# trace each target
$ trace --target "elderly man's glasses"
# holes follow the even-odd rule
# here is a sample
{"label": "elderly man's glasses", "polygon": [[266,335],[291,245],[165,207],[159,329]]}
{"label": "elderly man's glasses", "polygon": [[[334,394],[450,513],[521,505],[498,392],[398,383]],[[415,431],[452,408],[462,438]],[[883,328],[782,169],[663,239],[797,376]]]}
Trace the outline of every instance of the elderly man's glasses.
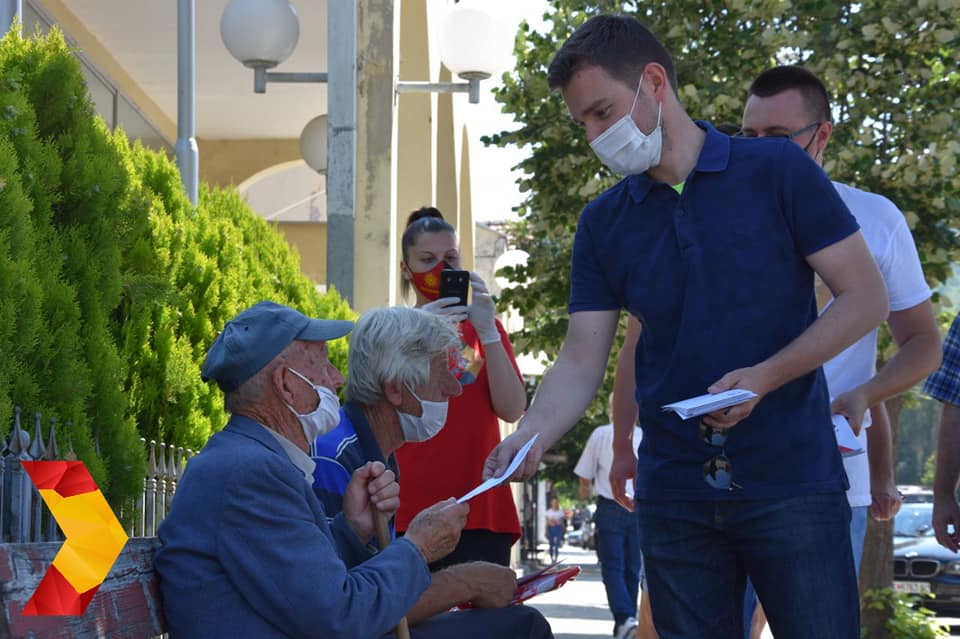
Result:
{"label": "elderly man's glasses", "polygon": [[722,490],[731,490],[743,488],[732,480],[732,463],[726,455],[724,448],[728,438],[728,430],[711,427],[701,421],[699,425],[699,436],[706,444],[720,448],[720,453],[704,463],[702,470],[703,477],[707,484],[714,488]]}

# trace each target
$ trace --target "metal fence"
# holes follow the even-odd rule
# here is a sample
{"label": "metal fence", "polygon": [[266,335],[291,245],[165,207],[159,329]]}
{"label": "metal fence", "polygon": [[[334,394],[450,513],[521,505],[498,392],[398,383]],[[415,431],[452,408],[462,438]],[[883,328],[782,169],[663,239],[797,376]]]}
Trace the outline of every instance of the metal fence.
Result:
{"label": "metal fence", "polygon": [[[56,436],[57,418],[48,418],[48,437],[44,439],[43,416],[35,412],[32,438],[21,422],[21,409],[16,407],[13,427],[7,440],[0,443],[0,543],[19,543],[63,540],[62,535],[35,487],[21,465],[23,461],[77,460],[69,434],[66,451],[61,452]],[[127,526],[129,536],[153,536],[169,509],[177,484],[188,459],[195,454],[191,449],[140,439],[146,451],[147,461],[142,493],[134,503],[119,510],[118,515]],[[68,421],[65,428],[68,434],[72,423]]]}

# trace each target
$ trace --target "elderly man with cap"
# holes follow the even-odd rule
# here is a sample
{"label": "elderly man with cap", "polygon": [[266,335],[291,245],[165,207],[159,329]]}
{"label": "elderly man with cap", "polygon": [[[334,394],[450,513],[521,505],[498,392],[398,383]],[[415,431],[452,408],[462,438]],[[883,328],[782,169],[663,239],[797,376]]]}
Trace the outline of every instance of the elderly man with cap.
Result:
{"label": "elderly man with cap", "polygon": [[[344,497],[343,512],[329,519],[311,487],[313,462],[306,454],[310,440],[338,423],[335,389],[344,379],[328,360],[326,343],[350,332],[350,322],[311,319],[290,308],[264,301],[236,315],[216,338],[203,364],[202,378],[216,381],[224,393],[230,421],[187,466],[169,513],[157,533],[162,543],[155,559],[170,633],[179,639],[219,637],[379,637],[390,631],[432,583],[427,564],[453,550],[469,509],[451,499],[421,511],[404,538],[379,551],[370,543],[374,533],[374,510],[391,516],[399,504],[399,490],[392,472],[379,463],[367,463],[353,474]],[[430,620],[424,627],[442,626],[451,613]]]}

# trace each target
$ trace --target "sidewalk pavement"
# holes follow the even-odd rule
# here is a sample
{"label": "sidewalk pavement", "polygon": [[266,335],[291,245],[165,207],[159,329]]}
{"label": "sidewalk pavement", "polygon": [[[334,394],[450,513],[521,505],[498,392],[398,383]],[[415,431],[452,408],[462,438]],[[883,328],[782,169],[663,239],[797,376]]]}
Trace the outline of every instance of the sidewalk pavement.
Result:
{"label": "sidewalk pavement", "polygon": [[556,639],[595,639],[599,637],[612,637],[613,621],[607,605],[606,597],[595,552],[577,547],[566,545],[561,548],[560,557],[564,565],[580,565],[583,571],[575,580],[567,582],[559,589],[539,595],[525,603],[536,608],[547,618],[551,625]]}

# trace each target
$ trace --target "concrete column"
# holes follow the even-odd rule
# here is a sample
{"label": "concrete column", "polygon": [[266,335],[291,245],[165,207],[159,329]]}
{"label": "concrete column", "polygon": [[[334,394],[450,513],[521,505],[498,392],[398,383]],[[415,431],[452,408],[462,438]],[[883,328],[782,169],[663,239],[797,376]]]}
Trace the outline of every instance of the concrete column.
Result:
{"label": "concrete column", "polygon": [[[454,93],[442,93],[437,96],[437,104],[436,165],[436,206],[443,211],[452,225],[460,232],[460,222],[458,194],[454,114]],[[441,66],[439,82],[452,82],[450,70]]]}
{"label": "concrete column", "polygon": [[9,31],[13,24],[14,19],[17,18],[21,21],[21,26],[23,21],[22,0],[0,0],[0,27],[2,27],[3,33]]}
{"label": "concrete column", "polygon": [[[402,93],[397,98],[397,232],[398,251],[402,250],[399,244],[409,212],[424,205],[435,205],[434,190],[433,122],[432,113],[434,97],[429,93]],[[401,80],[426,81],[430,79],[429,37],[426,0],[403,0],[401,14],[399,18],[399,41],[398,76]],[[438,207],[448,216],[455,212]],[[398,254],[398,260],[404,256]]]}
{"label": "concrete column", "polygon": [[394,187],[396,138],[395,131],[396,112],[394,100],[395,60],[398,53],[398,17],[395,12],[395,0],[368,0],[357,4],[357,57],[356,214],[354,240],[354,289],[353,308],[360,312],[376,306],[394,305],[397,300],[398,272],[396,191]]}
{"label": "concrete column", "polygon": [[460,227],[458,231],[463,269],[474,270],[475,245],[474,240],[474,222],[472,208],[472,197],[471,188],[469,139],[465,125],[461,130],[460,166],[459,179],[459,213]]}

